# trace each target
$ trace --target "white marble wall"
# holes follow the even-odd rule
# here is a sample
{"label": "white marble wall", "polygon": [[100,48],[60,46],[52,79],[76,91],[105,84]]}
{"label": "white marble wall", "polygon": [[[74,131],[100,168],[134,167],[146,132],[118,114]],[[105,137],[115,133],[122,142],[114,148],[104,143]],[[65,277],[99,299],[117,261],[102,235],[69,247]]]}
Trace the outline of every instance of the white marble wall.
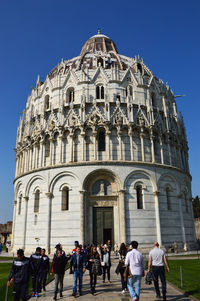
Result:
{"label": "white marble wall", "polygon": [[[15,181],[15,185],[16,213],[14,219],[15,227],[13,235],[14,239],[14,250],[25,245],[26,252],[31,252],[38,244],[44,247],[48,248],[48,235],[50,243],[50,250],[52,253],[56,243],[61,242],[66,250],[70,250],[73,245],[73,241],[77,239],[81,242],[82,232],[80,221],[80,202],[81,198],[80,191],[87,189],[84,185],[85,180],[91,173],[96,171],[96,175],[101,171],[114,175],[119,189],[125,189],[125,209],[126,241],[129,242],[134,239],[138,240],[142,248],[150,248],[155,240],[159,240],[159,230],[161,234],[161,244],[166,248],[176,240],[181,247],[190,248],[194,247],[195,240],[194,231],[194,222],[191,208],[190,191],[188,186],[188,212],[186,212],[185,205],[181,191],[184,187],[180,184],[187,180],[188,184],[190,179],[180,172],[170,169],[166,169],[140,164],[131,164],[105,165],[97,166],[90,163],[73,166],[54,168],[32,173],[21,177]],[[69,211],[61,211],[61,190],[64,184],[70,188],[69,195]],[[137,183],[141,183],[144,187],[143,194],[144,209],[137,209],[136,202],[136,191],[134,187]],[[38,213],[34,213],[34,193],[36,189],[40,189],[40,205]],[[27,218],[25,219],[25,200],[23,198],[21,214],[18,214],[19,198],[20,194],[28,198],[27,203]],[[115,219],[114,223],[116,228],[122,222],[122,217],[117,204],[114,215]],[[167,210],[166,196],[164,190],[167,185],[171,188],[170,194],[171,210]],[[49,200],[46,193],[52,193],[51,204],[50,229],[48,226],[48,217],[49,213],[48,204]],[[120,232],[116,229],[115,242],[121,242]],[[86,222],[90,210],[83,213]],[[158,209],[156,205],[155,192],[157,192],[158,198]],[[91,235],[88,233],[84,233],[86,242]],[[40,239],[39,244],[33,239],[38,236]],[[35,215],[37,215],[37,225],[34,224]],[[84,202],[88,201],[86,196]],[[159,216],[157,213],[157,208],[159,211]],[[182,219],[181,214],[180,210],[182,210]],[[179,203],[181,200],[181,208]]]}

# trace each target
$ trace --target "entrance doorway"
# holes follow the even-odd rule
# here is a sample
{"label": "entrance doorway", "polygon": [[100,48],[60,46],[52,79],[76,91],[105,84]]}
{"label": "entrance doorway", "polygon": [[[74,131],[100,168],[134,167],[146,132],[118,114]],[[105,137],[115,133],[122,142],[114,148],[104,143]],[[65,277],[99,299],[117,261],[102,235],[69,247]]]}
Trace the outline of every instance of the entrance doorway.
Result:
{"label": "entrance doorway", "polygon": [[112,247],[113,245],[114,239],[114,234],[113,211],[113,207],[93,207],[93,240],[94,244],[98,245],[102,243],[104,244],[109,240],[111,241]]}

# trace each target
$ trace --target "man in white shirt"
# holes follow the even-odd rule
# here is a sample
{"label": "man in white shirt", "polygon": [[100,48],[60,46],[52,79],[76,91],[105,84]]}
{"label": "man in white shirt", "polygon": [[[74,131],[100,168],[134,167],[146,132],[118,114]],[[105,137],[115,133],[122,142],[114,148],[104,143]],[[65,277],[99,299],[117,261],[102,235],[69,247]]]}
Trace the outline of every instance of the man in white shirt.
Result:
{"label": "man in white shirt", "polygon": [[[143,275],[144,277],[144,270],[145,268],[144,263],[144,259],[142,254],[137,250],[138,244],[138,242],[137,241],[133,241],[131,242],[132,250],[127,253],[125,261],[125,265],[130,267],[130,272],[131,270],[132,277],[128,278],[128,287],[131,297],[133,301],[139,301],[140,291],[141,283],[141,279]],[[134,284],[134,289],[133,287]]]}
{"label": "man in white shirt", "polygon": [[170,271],[168,263],[166,257],[165,252],[159,248],[159,246],[158,242],[154,242],[154,247],[149,253],[148,272],[150,271],[151,266],[152,264],[152,269],[154,285],[156,291],[156,295],[159,299],[160,297],[160,293],[158,280],[158,276],[159,276],[162,284],[162,292],[163,300],[166,301],[166,287],[165,270],[164,265],[165,263],[168,272]]}

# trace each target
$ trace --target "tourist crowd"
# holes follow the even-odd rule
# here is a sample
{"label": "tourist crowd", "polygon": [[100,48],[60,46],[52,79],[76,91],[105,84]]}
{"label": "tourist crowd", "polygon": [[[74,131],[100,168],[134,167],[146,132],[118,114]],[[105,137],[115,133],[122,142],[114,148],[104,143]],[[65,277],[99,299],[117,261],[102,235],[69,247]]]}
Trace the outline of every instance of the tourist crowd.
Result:
{"label": "tourist crowd", "polygon": [[[63,281],[67,263],[69,262],[69,273],[73,275],[73,287],[72,296],[77,296],[77,285],[80,297],[82,294],[82,288],[83,276],[86,270],[89,270],[90,282],[90,290],[91,294],[95,294],[96,290],[97,276],[102,276],[103,284],[107,279],[110,283],[111,255],[111,245],[110,241],[103,245],[98,246],[90,245],[84,246],[80,245],[78,241],[75,241],[74,248],[71,253],[66,255],[60,243],[56,245],[51,267],[51,270],[49,258],[45,253],[45,249],[37,247],[35,253],[28,258],[24,256],[24,252],[21,248],[17,252],[17,259],[14,260],[8,279],[8,287],[14,281],[13,293],[14,301],[26,301],[28,296],[28,287],[30,275],[32,279],[32,297],[38,297],[42,290],[46,292],[46,283],[49,272],[55,273],[55,279],[54,300],[57,300],[58,290],[61,298],[63,297]],[[132,241],[130,247],[122,243],[119,249],[115,246],[115,255],[119,256],[119,261],[115,271],[121,277],[122,293],[123,295],[128,289],[133,301],[138,301],[140,296],[141,277],[145,276],[145,264],[143,254],[137,250],[138,246],[137,241]],[[169,267],[164,252],[159,248],[159,244],[155,242],[154,247],[149,254],[148,272],[146,278],[154,281],[157,297],[161,297],[158,284],[158,278],[159,276],[162,284],[162,292],[163,300],[166,300],[166,285],[164,265],[165,263],[169,272]],[[152,274],[150,271],[152,264]]]}

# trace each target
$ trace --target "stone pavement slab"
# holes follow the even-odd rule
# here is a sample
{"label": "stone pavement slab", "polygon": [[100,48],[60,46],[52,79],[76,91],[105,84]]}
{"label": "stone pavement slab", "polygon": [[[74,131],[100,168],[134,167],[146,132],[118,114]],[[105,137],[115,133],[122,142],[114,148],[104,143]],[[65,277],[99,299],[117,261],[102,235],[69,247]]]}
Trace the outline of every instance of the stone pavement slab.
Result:
{"label": "stone pavement slab", "polygon": [[[99,276],[97,280],[96,291],[95,295],[91,295],[90,292],[89,277],[89,273],[87,270],[83,278],[83,295],[79,297],[77,296],[75,297],[71,296],[72,292],[73,276],[69,274],[69,271],[66,271],[64,279],[63,298],[60,298],[58,293],[57,299],[61,301],[76,301],[74,300],[87,301],[93,300],[96,301],[132,301],[128,292],[122,296],[121,292],[121,288],[120,275],[116,275],[114,272],[116,267],[116,263],[114,263],[111,268],[111,283],[105,282],[107,283],[102,283],[102,276]],[[142,285],[141,292],[140,301],[157,301],[163,299],[156,298],[153,284],[147,286],[144,282],[144,278],[142,278]],[[188,301],[193,299],[186,297],[173,287],[167,283],[167,300],[172,301]],[[53,281],[46,287],[47,291],[40,294],[39,301],[53,301],[54,291],[54,281]],[[33,300],[36,298],[32,298]]]}

